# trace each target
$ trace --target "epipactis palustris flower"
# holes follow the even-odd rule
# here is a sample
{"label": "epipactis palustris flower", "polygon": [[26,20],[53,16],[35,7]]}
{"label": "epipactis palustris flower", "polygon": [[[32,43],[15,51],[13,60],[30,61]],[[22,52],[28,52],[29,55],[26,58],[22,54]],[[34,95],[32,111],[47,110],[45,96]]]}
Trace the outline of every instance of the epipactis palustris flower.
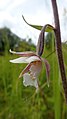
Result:
{"label": "epipactis palustris flower", "polygon": [[37,89],[38,89],[38,76],[42,69],[42,62],[44,62],[46,67],[46,70],[47,78],[49,78],[49,74],[50,68],[48,61],[42,58],[37,55],[36,54],[36,53],[30,51],[24,52],[18,52],[12,51],[10,50],[11,53],[16,54],[20,56],[22,56],[18,58],[13,60],[10,60],[10,62],[15,63],[28,63],[28,64],[20,74],[19,77],[20,79],[23,75],[23,82],[24,86],[30,86],[28,85],[33,86]]}

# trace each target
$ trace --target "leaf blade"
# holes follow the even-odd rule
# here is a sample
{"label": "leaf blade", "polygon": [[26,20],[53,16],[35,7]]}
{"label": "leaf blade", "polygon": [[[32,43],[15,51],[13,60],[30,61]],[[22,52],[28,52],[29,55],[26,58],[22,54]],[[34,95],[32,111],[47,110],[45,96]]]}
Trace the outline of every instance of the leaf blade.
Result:
{"label": "leaf blade", "polygon": [[[43,26],[39,25],[34,25],[27,22],[23,15],[22,16],[22,17],[25,22],[25,23],[34,28],[38,30],[41,30]],[[45,32],[51,32],[52,30],[56,30],[55,29],[52,25],[47,24],[47,26],[45,30]]]}

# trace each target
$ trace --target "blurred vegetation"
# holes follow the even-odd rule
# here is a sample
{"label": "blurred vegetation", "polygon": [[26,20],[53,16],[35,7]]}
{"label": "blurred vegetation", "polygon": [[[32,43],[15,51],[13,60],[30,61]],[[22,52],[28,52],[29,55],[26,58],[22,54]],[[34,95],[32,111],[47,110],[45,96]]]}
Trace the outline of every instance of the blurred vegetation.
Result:
{"label": "blurred vegetation", "polygon": [[[2,54],[7,51],[8,53],[9,51],[9,49],[21,51],[26,51],[24,50],[28,51],[33,50],[35,49],[35,45],[32,43],[32,39],[30,38],[29,38],[27,43],[26,39],[22,39],[20,38],[16,35],[10,31],[11,30],[5,27],[3,28],[1,28],[0,31],[0,54]],[[29,46],[32,45],[32,47]]]}
{"label": "blurred vegetation", "polygon": [[[61,78],[58,65],[56,52],[55,52],[46,59],[49,61],[51,69],[50,70],[50,86],[48,87],[46,82],[47,82],[46,74],[44,64],[43,67],[42,71],[40,74],[39,78],[39,82],[42,90],[37,93],[35,93],[35,88],[33,87],[24,87],[23,84],[23,79],[22,77],[19,81],[18,77],[20,73],[24,68],[27,65],[25,64],[13,64],[9,62],[9,60],[18,57],[14,55],[11,55],[8,51],[10,48],[14,50],[21,51],[36,50],[35,47],[35,45],[31,42],[31,38],[28,43],[24,40],[19,40],[18,36],[16,41],[16,36],[14,37],[15,34],[9,35],[10,37],[7,36],[8,32],[5,31],[10,31],[10,30],[5,28],[4,32],[3,34],[3,29],[0,30],[0,38],[2,38],[0,41],[0,53],[3,52],[1,53],[6,52],[3,54],[5,55],[0,55],[0,70],[1,68],[0,75],[0,119],[67,119],[67,108],[64,97],[64,93],[62,85]],[[44,52],[42,57],[44,57],[44,58],[50,54],[55,48],[54,41],[54,37],[52,33],[51,34],[47,34],[45,44]],[[62,45],[63,49],[64,60],[66,72],[67,75],[67,44],[63,43]],[[47,44],[47,40],[49,41]],[[2,33],[3,35],[3,36],[1,35]],[[6,51],[7,48],[7,52],[4,51]],[[10,41],[12,42],[9,42]],[[11,44],[13,45],[10,45]]]}

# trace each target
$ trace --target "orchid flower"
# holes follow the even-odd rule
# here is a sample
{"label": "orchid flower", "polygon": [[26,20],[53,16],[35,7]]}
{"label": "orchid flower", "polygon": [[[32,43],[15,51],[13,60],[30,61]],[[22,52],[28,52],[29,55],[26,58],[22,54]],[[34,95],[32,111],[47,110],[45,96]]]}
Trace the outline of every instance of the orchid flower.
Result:
{"label": "orchid flower", "polygon": [[38,89],[38,76],[40,73],[42,69],[42,62],[44,62],[46,67],[46,70],[47,78],[49,78],[49,74],[50,68],[48,61],[47,61],[39,56],[37,55],[36,54],[36,53],[30,51],[24,52],[18,52],[12,51],[10,50],[11,53],[16,54],[20,56],[22,56],[16,59],[10,60],[10,62],[15,63],[27,63],[28,64],[20,74],[19,77],[20,79],[23,75],[23,82],[24,86],[30,86],[28,85],[33,86],[37,89]]}

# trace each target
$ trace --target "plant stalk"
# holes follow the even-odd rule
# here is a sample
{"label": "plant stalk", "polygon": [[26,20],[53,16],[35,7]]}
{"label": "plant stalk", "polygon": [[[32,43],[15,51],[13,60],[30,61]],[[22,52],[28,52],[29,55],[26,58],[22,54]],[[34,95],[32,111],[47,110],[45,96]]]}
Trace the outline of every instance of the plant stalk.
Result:
{"label": "plant stalk", "polygon": [[62,48],[61,38],[60,27],[59,18],[57,5],[56,0],[51,0],[53,9],[54,19],[55,24],[55,28],[54,32],[55,32],[56,46],[57,53],[59,66],[61,75],[62,82],[65,95],[66,102],[67,104],[67,83],[65,70],[63,57]]}

